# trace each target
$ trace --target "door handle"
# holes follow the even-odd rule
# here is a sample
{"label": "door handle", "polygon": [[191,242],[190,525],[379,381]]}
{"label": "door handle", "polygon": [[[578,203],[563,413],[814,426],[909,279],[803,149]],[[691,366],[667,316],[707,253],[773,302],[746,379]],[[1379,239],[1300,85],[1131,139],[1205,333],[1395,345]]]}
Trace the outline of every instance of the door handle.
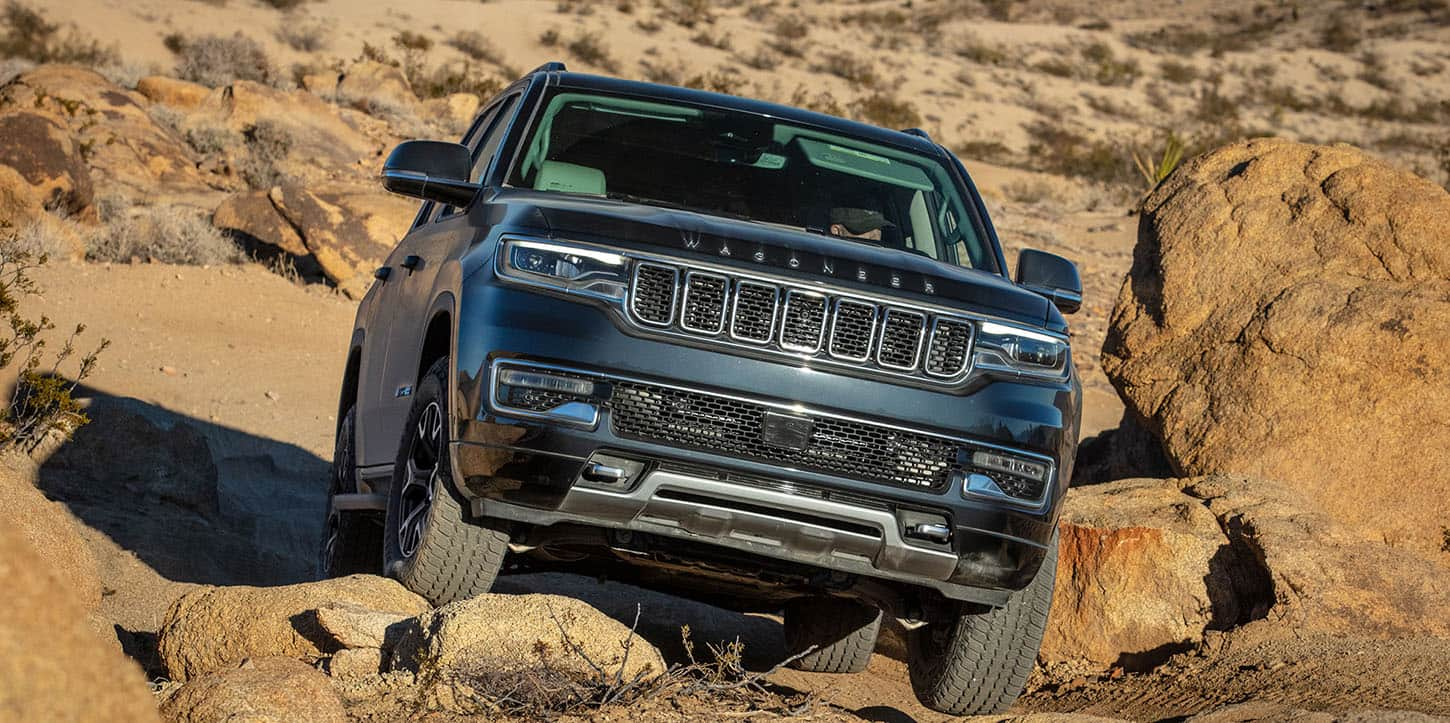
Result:
{"label": "door handle", "polygon": [[374,278],[381,281],[386,281],[391,274],[391,268],[387,266],[383,266],[376,269],[373,273]]}
{"label": "door handle", "polygon": [[409,255],[402,261],[400,265],[411,272],[417,269],[422,263],[422,257],[415,255]]}

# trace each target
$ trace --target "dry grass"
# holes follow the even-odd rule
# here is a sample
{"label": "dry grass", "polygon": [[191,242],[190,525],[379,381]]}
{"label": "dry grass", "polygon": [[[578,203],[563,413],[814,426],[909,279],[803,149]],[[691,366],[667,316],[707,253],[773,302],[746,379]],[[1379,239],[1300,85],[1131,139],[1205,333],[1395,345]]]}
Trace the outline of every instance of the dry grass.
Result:
{"label": "dry grass", "polygon": [[812,71],[825,72],[854,84],[858,87],[868,89],[876,86],[879,79],[869,58],[847,51],[831,51],[823,54],[818,63],[812,65]]}
{"label": "dry grass", "polygon": [[248,152],[239,163],[239,174],[252,188],[267,189],[286,181],[287,177],[279,166],[289,153],[294,142],[292,136],[285,126],[270,120],[264,119],[243,132]]}
{"label": "dry grass", "polygon": [[198,209],[175,205],[151,206],[133,206],[122,198],[103,198],[98,207],[103,225],[88,242],[87,258],[98,261],[127,262],[135,260],[177,264],[210,265],[241,262],[245,259],[240,249],[211,224],[206,215]]}
{"label": "dry grass", "polygon": [[277,73],[261,45],[238,32],[230,36],[208,35],[198,38],[190,38],[177,34],[166,37],[166,46],[178,55],[177,74],[180,78],[212,87],[221,87],[238,80],[247,80],[265,83],[277,81]]}
{"label": "dry grass", "polygon": [[297,18],[285,18],[277,27],[275,33],[277,39],[295,50],[302,52],[316,52],[324,50],[328,45],[328,30],[321,22],[304,20]]}
{"label": "dry grass", "polygon": [[922,120],[920,115],[911,103],[886,92],[876,92],[853,103],[851,109],[855,117],[869,123],[892,129],[901,129],[920,126]]}
{"label": "dry grass", "polygon": [[1006,197],[1018,203],[1031,204],[1039,204],[1052,198],[1056,195],[1052,184],[1039,178],[1010,181],[1002,186],[1002,191]]}

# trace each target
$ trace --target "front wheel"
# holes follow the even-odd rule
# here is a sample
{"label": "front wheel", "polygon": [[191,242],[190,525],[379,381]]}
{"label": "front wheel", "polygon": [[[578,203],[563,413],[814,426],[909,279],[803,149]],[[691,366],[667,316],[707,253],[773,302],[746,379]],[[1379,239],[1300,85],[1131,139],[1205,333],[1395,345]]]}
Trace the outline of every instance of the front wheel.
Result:
{"label": "front wheel", "polygon": [[914,691],[923,705],[937,711],[954,715],[975,715],[998,714],[1007,710],[1022,692],[1039,651],[1051,606],[1057,563],[1058,540],[1055,534],[1041,567],[1027,587],[1012,596],[1006,606],[987,610],[957,604],[945,618],[913,631],[909,637],[909,671]]}
{"label": "front wheel", "polygon": [[505,531],[468,521],[464,506],[453,487],[448,450],[448,405],[446,400],[447,358],[435,362],[418,386],[401,441],[390,491],[386,517],[384,551],[386,573],[437,606],[488,592],[503,563],[510,541]]}

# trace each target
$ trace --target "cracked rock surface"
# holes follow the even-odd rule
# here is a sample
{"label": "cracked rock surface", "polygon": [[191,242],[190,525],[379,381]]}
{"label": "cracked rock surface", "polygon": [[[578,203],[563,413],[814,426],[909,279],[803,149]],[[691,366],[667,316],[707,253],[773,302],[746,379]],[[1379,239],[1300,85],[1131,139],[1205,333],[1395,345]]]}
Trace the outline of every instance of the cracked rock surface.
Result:
{"label": "cracked rock surface", "polygon": [[1186,163],[1145,200],[1131,271],[1121,287],[1103,350],[1103,367],[1130,409],[1143,418],[1178,474],[1233,473],[1281,481],[1366,537],[1437,553],[1450,512],[1450,388],[1442,371],[1450,365],[1450,246],[1443,235],[1450,226],[1450,194],[1437,185],[1344,145],[1317,146],[1260,138],[1227,146]]}

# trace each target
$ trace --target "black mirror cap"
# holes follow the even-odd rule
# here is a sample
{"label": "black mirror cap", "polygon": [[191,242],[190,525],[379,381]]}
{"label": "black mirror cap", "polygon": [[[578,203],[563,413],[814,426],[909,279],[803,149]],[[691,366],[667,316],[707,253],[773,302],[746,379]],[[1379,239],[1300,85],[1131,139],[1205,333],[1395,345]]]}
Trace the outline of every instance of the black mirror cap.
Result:
{"label": "black mirror cap", "polygon": [[391,192],[455,206],[464,206],[470,202],[480,187],[468,180],[472,164],[471,154],[467,147],[457,143],[427,140],[414,140],[400,143],[385,160],[381,174],[384,187]]}
{"label": "black mirror cap", "polygon": [[1015,283],[1047,298],[1064,314],[1070,314],[1079,310],[1082,300],[1082,285],[1078,270],[1074,263],[1060,256],[1027,248],[1019,253]]}

